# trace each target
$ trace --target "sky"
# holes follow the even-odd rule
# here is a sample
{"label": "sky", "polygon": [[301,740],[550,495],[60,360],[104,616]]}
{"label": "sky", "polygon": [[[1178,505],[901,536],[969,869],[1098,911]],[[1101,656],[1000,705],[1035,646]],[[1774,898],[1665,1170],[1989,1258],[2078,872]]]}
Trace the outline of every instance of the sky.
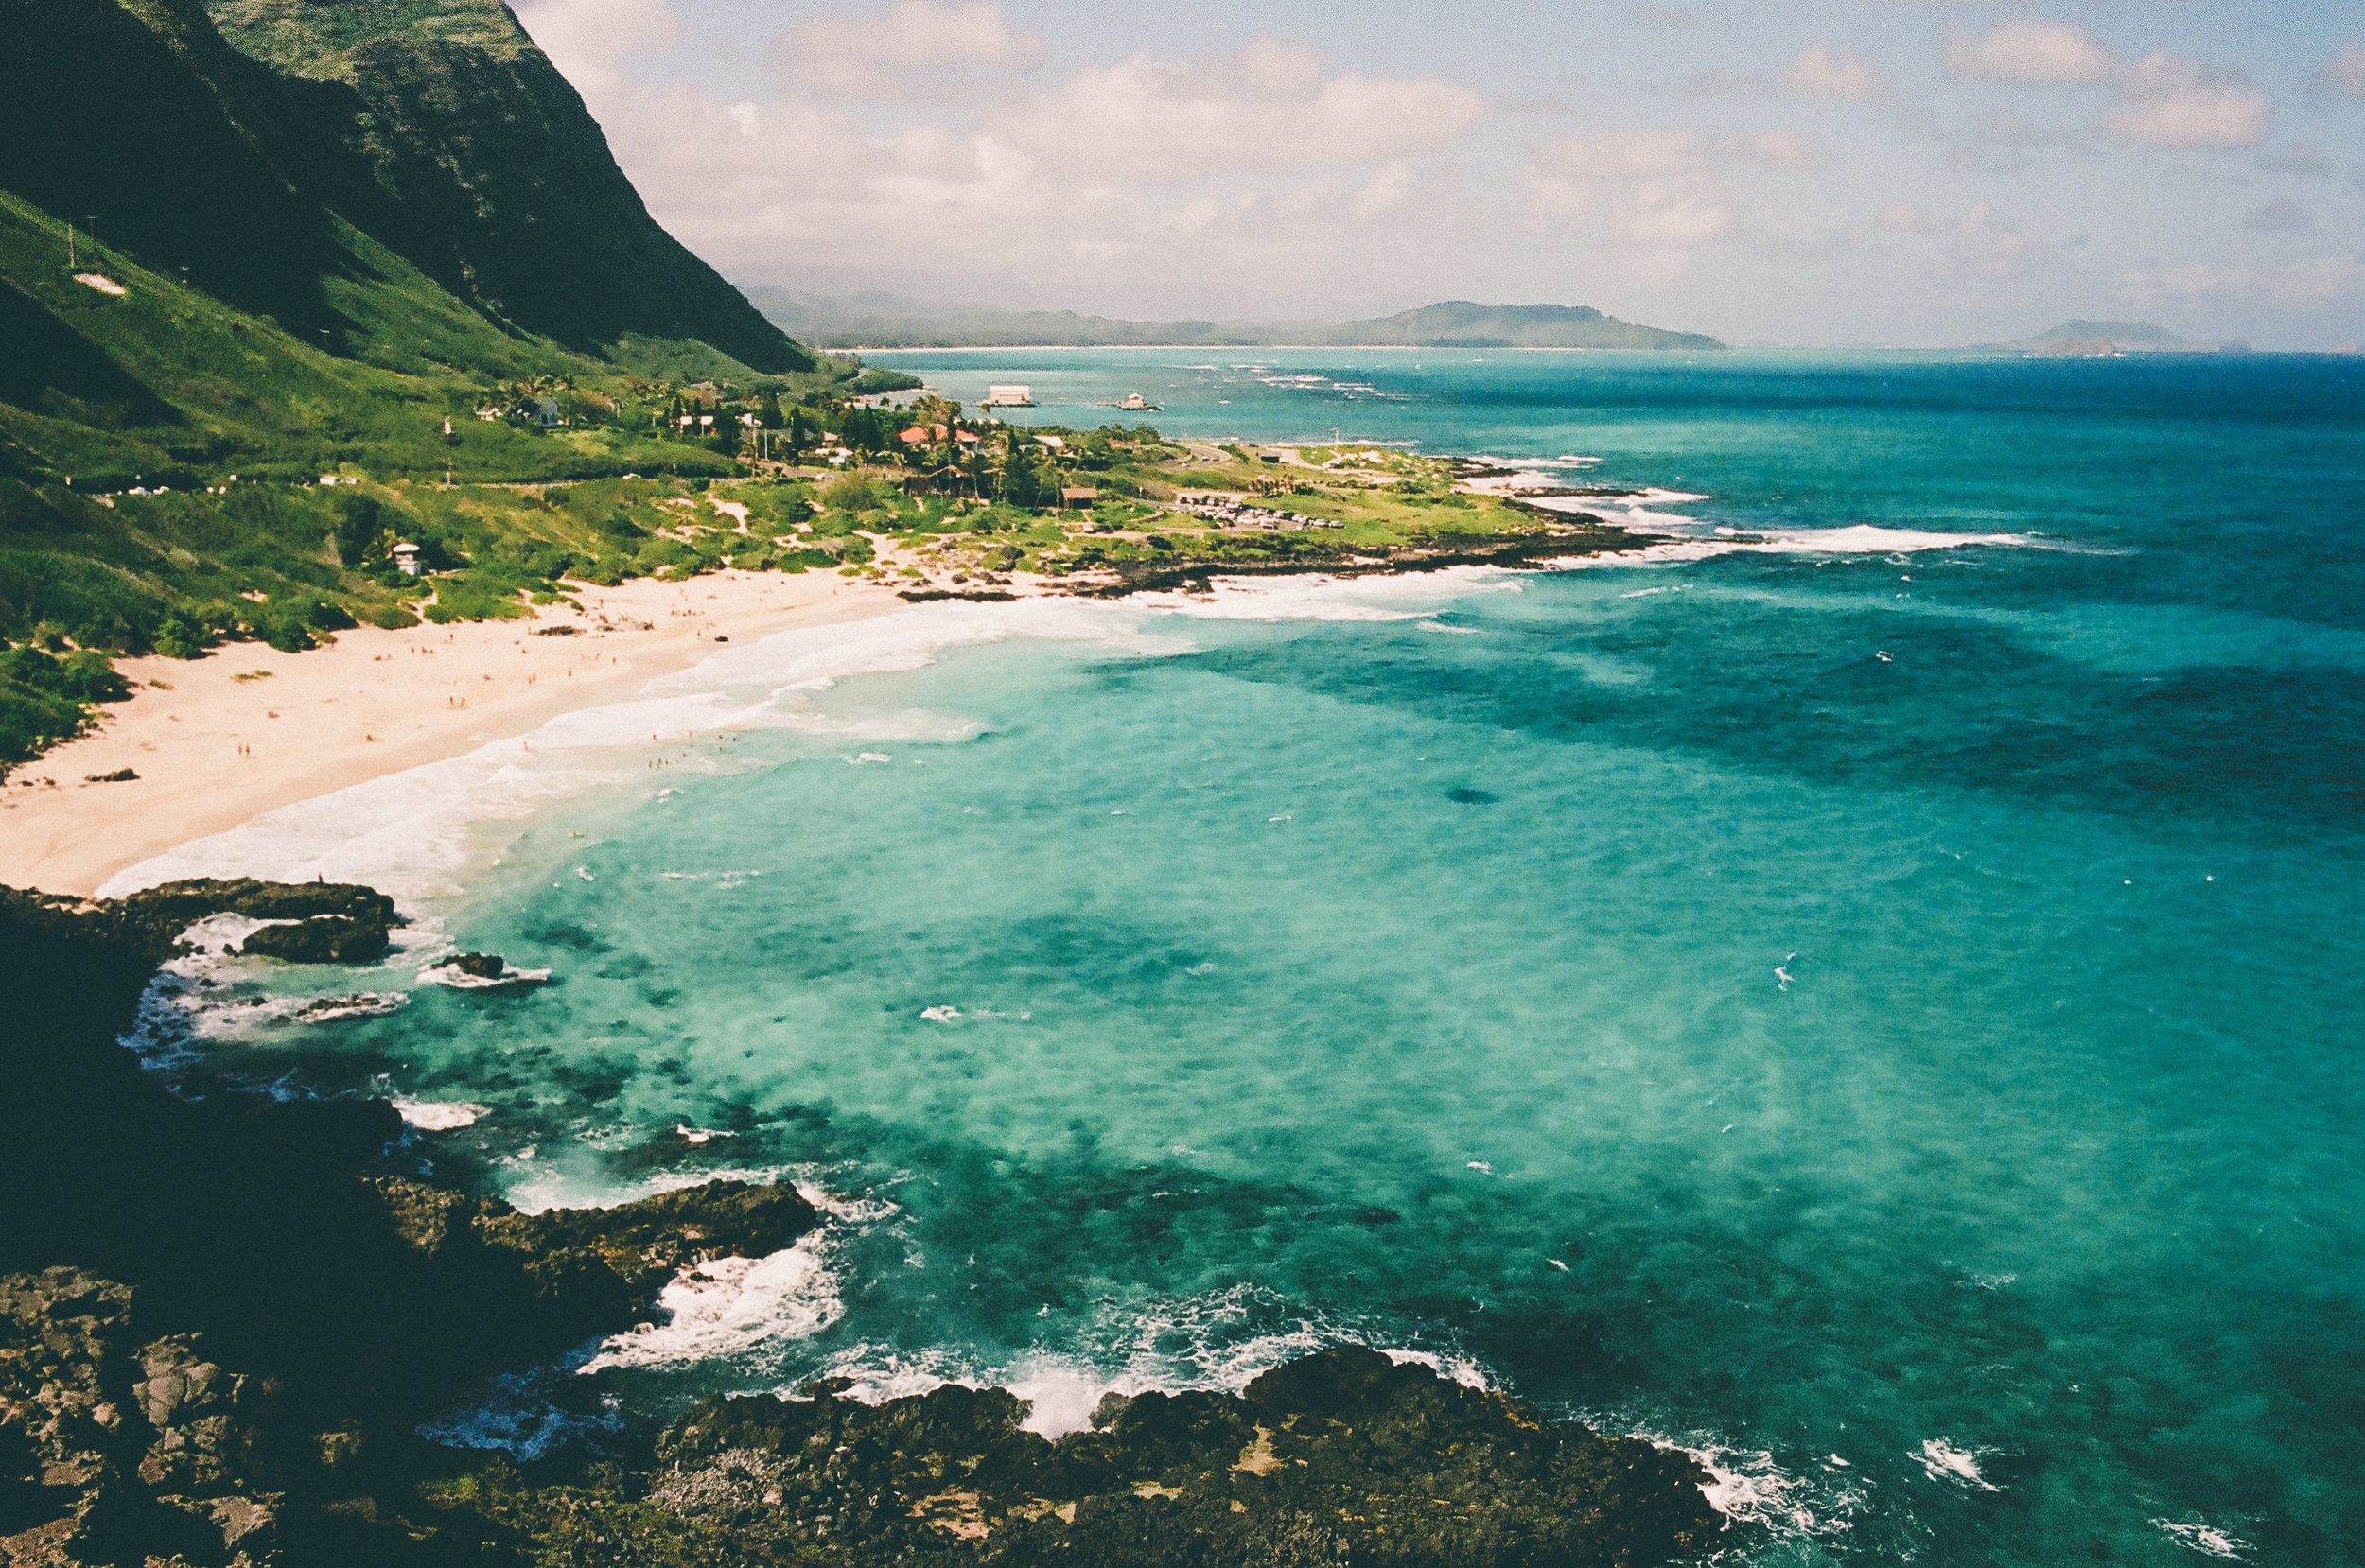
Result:
{"label": "sky", "polygon": [[1059,5],[1012,0],[517,0],[519,19],[579,90],[657,219],[739,285],[1156,319],[1350,320],[1446,299],[1593,305],[1626,319],[1758,343],[1928,346],[2011,340],[2073,318],[2159,322],[2195,339],[2318,350],[2365,341],[2365,5],[2297,0],[2064,0],[2029,7],[1966,0],[1620,0]]}

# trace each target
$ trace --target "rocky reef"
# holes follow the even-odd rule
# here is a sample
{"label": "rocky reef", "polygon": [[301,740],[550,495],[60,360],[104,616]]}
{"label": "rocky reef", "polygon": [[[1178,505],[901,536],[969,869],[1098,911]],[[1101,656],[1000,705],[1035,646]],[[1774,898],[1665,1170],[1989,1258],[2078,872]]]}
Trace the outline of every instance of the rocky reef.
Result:
{"label": "rocky reef", "polygon": [[148,980],[191,922],[218,914],[348,927],[347,948],[384,947],[393,905],[366,887],[184,882],[112,902],[0,891],[0,1561],[9,1567],[308,1568],[308,1564],[585,1568],[772,1563],[853,1568],[917,1563],[1444,1568],[1641,1568],[1722,1542],[1698,1467],[1681,1454],[1614,1438],[1363,1349],[1335,1348],[1266,1373],[1241,1391],[1108,1398],[1089,1429],[1052,1441],[1025,1429],[1028,1406],[1007,1391],[951,1386],[870,1406],[826,1381],[796,1397],[710,1398],[662,1429],[652,1413],[526,1466],[432,1444],[416,1430],[498,1373],[526,1370],[654,1315],[657,1293],[684,1265],[786,1248],[818,1221],[792,1188],[717,1180],[610,1209],[524,1213],[499,1200],[421,1182],[388,1161],[404,1130],[387,1104],[175,1095],[118,1043]]}
{"label": "rocky reef", "polygon": [[871,1407],[825,1384],[799,1399],[719,1399],[703,1403],[659,1438],[647,1504],[675,1520],[783,1553],[794,1549],[850,1567],[920,1558],[944,1562],[1094,1562],[1228,1568],[1281,1564],[1566,1565],[1656,1563],[1707,1543],[1720,1527],[1700,1489],[1708,1478],[1689,1457],[1634,1439],[1614,1439],[1363,1348],[1334,1348],[1266,1372],[1237,1396],[1204,1392],[1107,1397],[1089,1430],[1052,1442],[1021,1428],[1028,1407],[1007,1392],[951,1386]]}

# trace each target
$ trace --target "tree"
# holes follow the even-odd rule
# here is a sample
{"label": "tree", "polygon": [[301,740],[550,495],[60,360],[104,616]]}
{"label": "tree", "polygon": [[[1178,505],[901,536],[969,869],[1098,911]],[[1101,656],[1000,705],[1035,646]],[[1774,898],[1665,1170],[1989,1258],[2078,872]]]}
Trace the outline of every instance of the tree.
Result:
{"label": "tree", "polygon": [[333,540],[339,561],[347,567],[357,566],[379,550],[385,531],[380,504],[372,497],[356,495],[340,497],[340,514],[334,525]]}

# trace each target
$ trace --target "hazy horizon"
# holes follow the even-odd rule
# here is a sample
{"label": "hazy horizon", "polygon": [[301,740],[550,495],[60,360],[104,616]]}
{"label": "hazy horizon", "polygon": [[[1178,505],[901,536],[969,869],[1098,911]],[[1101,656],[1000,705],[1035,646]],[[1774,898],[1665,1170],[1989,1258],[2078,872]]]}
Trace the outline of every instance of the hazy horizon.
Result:
{"label": "hazy horizon", "polygon": [[1071,14],[1033,0],[758,5],[751,0],[525,0],[518,16],[582,93],[657,218],[737,283],[1142,319],[1360,319],[1445,299],[1592,305],[1627,320],[1764,343],[1940,345],[2015,340],[2072,318],[2157,322],[2195,340],[2248,339],[2263,348],[2331,348],[2364,338],[2365,19],[2328,5],[1897,4],[1478,6],[1445,23],[1400,0],[1267,11],[1216,3]]}

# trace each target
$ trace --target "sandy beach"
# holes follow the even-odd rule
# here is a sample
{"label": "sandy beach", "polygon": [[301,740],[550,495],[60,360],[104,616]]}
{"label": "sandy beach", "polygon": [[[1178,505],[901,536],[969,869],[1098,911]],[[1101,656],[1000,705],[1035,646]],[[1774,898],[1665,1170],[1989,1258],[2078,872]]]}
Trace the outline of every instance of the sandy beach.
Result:
{"label": "sandy beach", "polygon": [[[227,645],[194,662],[156,656],[119,660],[115,668],[136,688],[130,701],[105,706],[99,728],[16,770],[0,792],[0,884],[88,895],[116,872],[182,843],[232,828],[264,812],[533,731],[562,712],[628,699],[653,679],[692,666],[726,640],[744,641],[793,627],[857,618],[902,607],[893,586],[817,572],[793,575],[724,571],[675,583],[640,579],[613,588],[579,587],[580,606],[536,606],[536,619],[342,631],[329,647],[286,655],[254,642]],[[96,782],[128,768],[136,779]]]}

